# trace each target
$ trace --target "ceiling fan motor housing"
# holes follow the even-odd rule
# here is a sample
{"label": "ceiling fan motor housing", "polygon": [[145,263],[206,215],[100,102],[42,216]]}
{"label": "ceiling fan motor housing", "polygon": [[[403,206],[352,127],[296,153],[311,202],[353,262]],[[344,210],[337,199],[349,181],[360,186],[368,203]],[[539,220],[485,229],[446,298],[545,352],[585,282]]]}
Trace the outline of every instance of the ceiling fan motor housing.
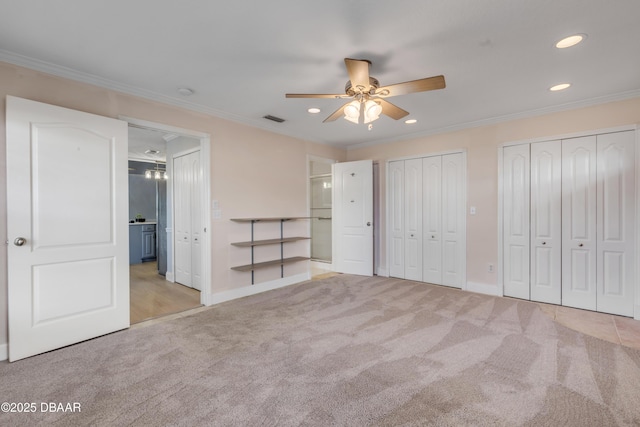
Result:
{"label": "ceiling fan motor housing", "polygon": [[370,88],[363,88],[363,90],[358,90],[359,88],[354,89],[350,80],[346,82],[345,89],[345,93],[350,96],[354,96],[360,94],[368,94],[372,95],[378,89],[380,85],[378,80],[373,77],[369,77]]}

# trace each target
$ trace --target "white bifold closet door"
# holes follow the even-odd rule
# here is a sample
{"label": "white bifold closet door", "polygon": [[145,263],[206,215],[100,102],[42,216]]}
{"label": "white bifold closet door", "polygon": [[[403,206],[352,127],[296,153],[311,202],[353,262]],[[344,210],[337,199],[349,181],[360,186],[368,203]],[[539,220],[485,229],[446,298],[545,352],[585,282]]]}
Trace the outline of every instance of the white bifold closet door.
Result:
{"label": "white bifold closet door", "polygon": [[561,304],[561,261],[562,257],[561,210],[561,164],[562,166],[560,141],[550,141],[531,144],[531,191],[530,206],[531,210],[530,225],[531,246],[530,251],[531,256],[530,273],[530,296],[531,300],[555,304]]}
{"label": "white bifold closet door", "polygon": [[425,282],[438,284],[442,283],[442,262],[443,258],[442,249],[442,156],[435,156],[422,159],[423,163],[424,196],[423,201],[423,226],[424,230],[423,245],[424,258],[423,277]]}
{"label": "white bifold closet door", "polygon": [[464,280],[465,256],[465,222],[464,166],[462,153],[448,154],[393,162],[389,162],[389,186],[390,276],[461,288]]}
{"label": "white bifold closet door", "polygon": [[530,299],[530,276],[529,272],[530,260],[530,164],[530,147],[527,143],[523,145],[510,146],[503,148],[503,167],[504,171],[503,188],[503,267],[504,295],[524,299]]}
{"label": "white bifold closet door", "polygon": [[596,311],[596,155],[596,136],[589,136],[562,141],[562,236],[562,304],[568,306]]}
{"label": "white bifold closet door", "polygon": [[422,159],[411,159],[404,162],[405,187],[404,192],[405,197],[404,204],[404,229],[405,279],[422,281],[423,250],[422,239],[423,216],[422,201],[423,197],[422,180]]}
{"label": "white bifold closet door", "polygon": [[175,157],[173,161],[173,176],[174,220],[175,281],[184,285],[200,290],[201,286],[201,210],[201,179],[200,152],[196,151],[179,157]]}
{"label": "white bifold closet door", "polygon": [[635,247],[635,132],[628,131],[554,141],[510,146],[503,149],[503,235],[504,295],[627,316],[633,316]]}
{"label": "white bifold closet door", "polygon": [[389,185],[388,215],[390,240],[389,246],[390,250],[389,257],[389,273],[391,277],[405,278],[404,250],[404,161],[394,161],[389,163],[388,177]]}
{"label": "white bifold closet door", "polygon": [[464,167],[462,153],[442,155],[442,201],[441,220],[442,226],[441,230],[442,240],[442,285],[461,288],[465,277],[464,272],[466,261],[466,239],[465,232],[466,196],[464,188]]}
{"label": "white bifold closet door", "polygon": [[635,155],[633,132],[620,132],[563,141],[563,273],[562,304],[574,307],[628,316],[633,316],[635,245],[635,173],[634,169]]}
{"label": "white bifold closet door", "polygon": [[627,316],[634,316],[634,296],[636,255],[635,246],[636,225],[635,150],[634,132],[622,132],[597,136],[597,166],[598,170],[597,185],[597,252],[596,256],[597,310],[602,312],[615,313]]}

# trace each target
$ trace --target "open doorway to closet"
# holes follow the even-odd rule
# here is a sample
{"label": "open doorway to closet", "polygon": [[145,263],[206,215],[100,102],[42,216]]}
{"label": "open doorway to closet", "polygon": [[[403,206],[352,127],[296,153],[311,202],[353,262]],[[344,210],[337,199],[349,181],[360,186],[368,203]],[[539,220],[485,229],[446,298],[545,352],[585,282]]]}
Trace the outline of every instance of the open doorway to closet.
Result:
{"label": "open doorway to closet", "polygon": [[[129,125],[129,231],[131,324],[201,306],[201,275],[200,268],[202,230],[200,188],[202,173],[199,161],[186,163],[183,159],[192,159],[200,156],[200,139],[159,130]],[[174,240],[179,233],[180,243]]]}
{"label": "open doorway to closet", "polygon": [[312,276],[319,276],[333,271],[332,262],[332,184],[333,180],[332,173],[332,165],[336,161],[309,155],[308,165],[309,175],[309,200],[311,247],[310,255],[311,259]]}

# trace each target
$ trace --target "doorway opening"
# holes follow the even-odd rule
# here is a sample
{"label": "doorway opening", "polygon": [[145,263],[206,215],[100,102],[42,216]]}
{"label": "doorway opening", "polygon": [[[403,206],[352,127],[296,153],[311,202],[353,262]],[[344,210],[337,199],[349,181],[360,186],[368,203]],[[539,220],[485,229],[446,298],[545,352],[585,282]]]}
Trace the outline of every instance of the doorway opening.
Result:
{"label": "doorway opening", "polygon": [[[194,213],[193,217],[203,220],[202,207],[206,193],[199,188],[191,195],[193,188],[185,189],[183,185],[177,185],[173,160],[186,151],[200,153],[202,141],[196,136],[183,134],[172,129],[152,127],[145,123],[136,123],[130,118],[129,135],[129,194],[130,278],[130,316],[132,324],[198,307],[203,303],[205,297],[201,291],[204,282],[200,279],[196,286],[194,282],[181,280],[176,271],[184,271],[183,264],[197,264],[198,271],[187,270],[202,279],[201,262],[203,249],[209,252],[208,244],[200,245],[200,240],[194,251],[185,252],[175,243],[176,205],[180,212]],[[208,218],[193,225],[199,238],[208,230]],[[192,174],[201,178],[208,175],[198,162]],[[184,191],[190,191],[189,200],[185,205]],[[181,255],[176,258],[176,247]],[[183,219],[179,228],[185,224]],[[205,276],[209,277],[208,269]]]}
{"label": "doorway opening", "polygon": [[323,275],[333,270],[332,263],[332,168],[333,160],[313,156],[309,156],[308,166],[309,174],[309,200],[311,248],[310,252],[312,276]]}

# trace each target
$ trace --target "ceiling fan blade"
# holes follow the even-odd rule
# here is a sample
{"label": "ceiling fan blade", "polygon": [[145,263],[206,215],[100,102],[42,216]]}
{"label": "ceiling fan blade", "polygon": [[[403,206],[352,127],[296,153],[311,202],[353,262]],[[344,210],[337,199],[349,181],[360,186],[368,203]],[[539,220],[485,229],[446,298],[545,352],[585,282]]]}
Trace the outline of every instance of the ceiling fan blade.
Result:
{"label": "ceiling fan blade", "polygon": [[334,99],[339,98],[349,98],[349,96],[345,94],[286,94],[285,97],[288,98],[329,98]]}
{"label": "ceiling fan blade", "polygon": [[387,97],[412,93],[426,91],[441,89],[446,88],[444,76],[437,76],[411,81],[405,82],[382,87],[376,90],[376,96]]}
{"label": "ceiling fan blade", "polygon": [[382,108],[382,113],[394,119],[394,120],[398,120],[408,115],[410,113],[383,99],[375,99],[375,102],[378,102]]}
{"label": "ceiling fan blade", "polygon": [[369,70],[370,62],[366,60],[360,60],[345,58],[344,60],[352,87],[357,93],[358,91],[365,92],[369,92],[370,88]]}
{"label": "ceiling fan blade", "polygon": [[329,116],[322,122],[324,123],[334,121],[343,116],[344,114],[344,109],[348,104],[348,103],[343,105],[337,110]]}

